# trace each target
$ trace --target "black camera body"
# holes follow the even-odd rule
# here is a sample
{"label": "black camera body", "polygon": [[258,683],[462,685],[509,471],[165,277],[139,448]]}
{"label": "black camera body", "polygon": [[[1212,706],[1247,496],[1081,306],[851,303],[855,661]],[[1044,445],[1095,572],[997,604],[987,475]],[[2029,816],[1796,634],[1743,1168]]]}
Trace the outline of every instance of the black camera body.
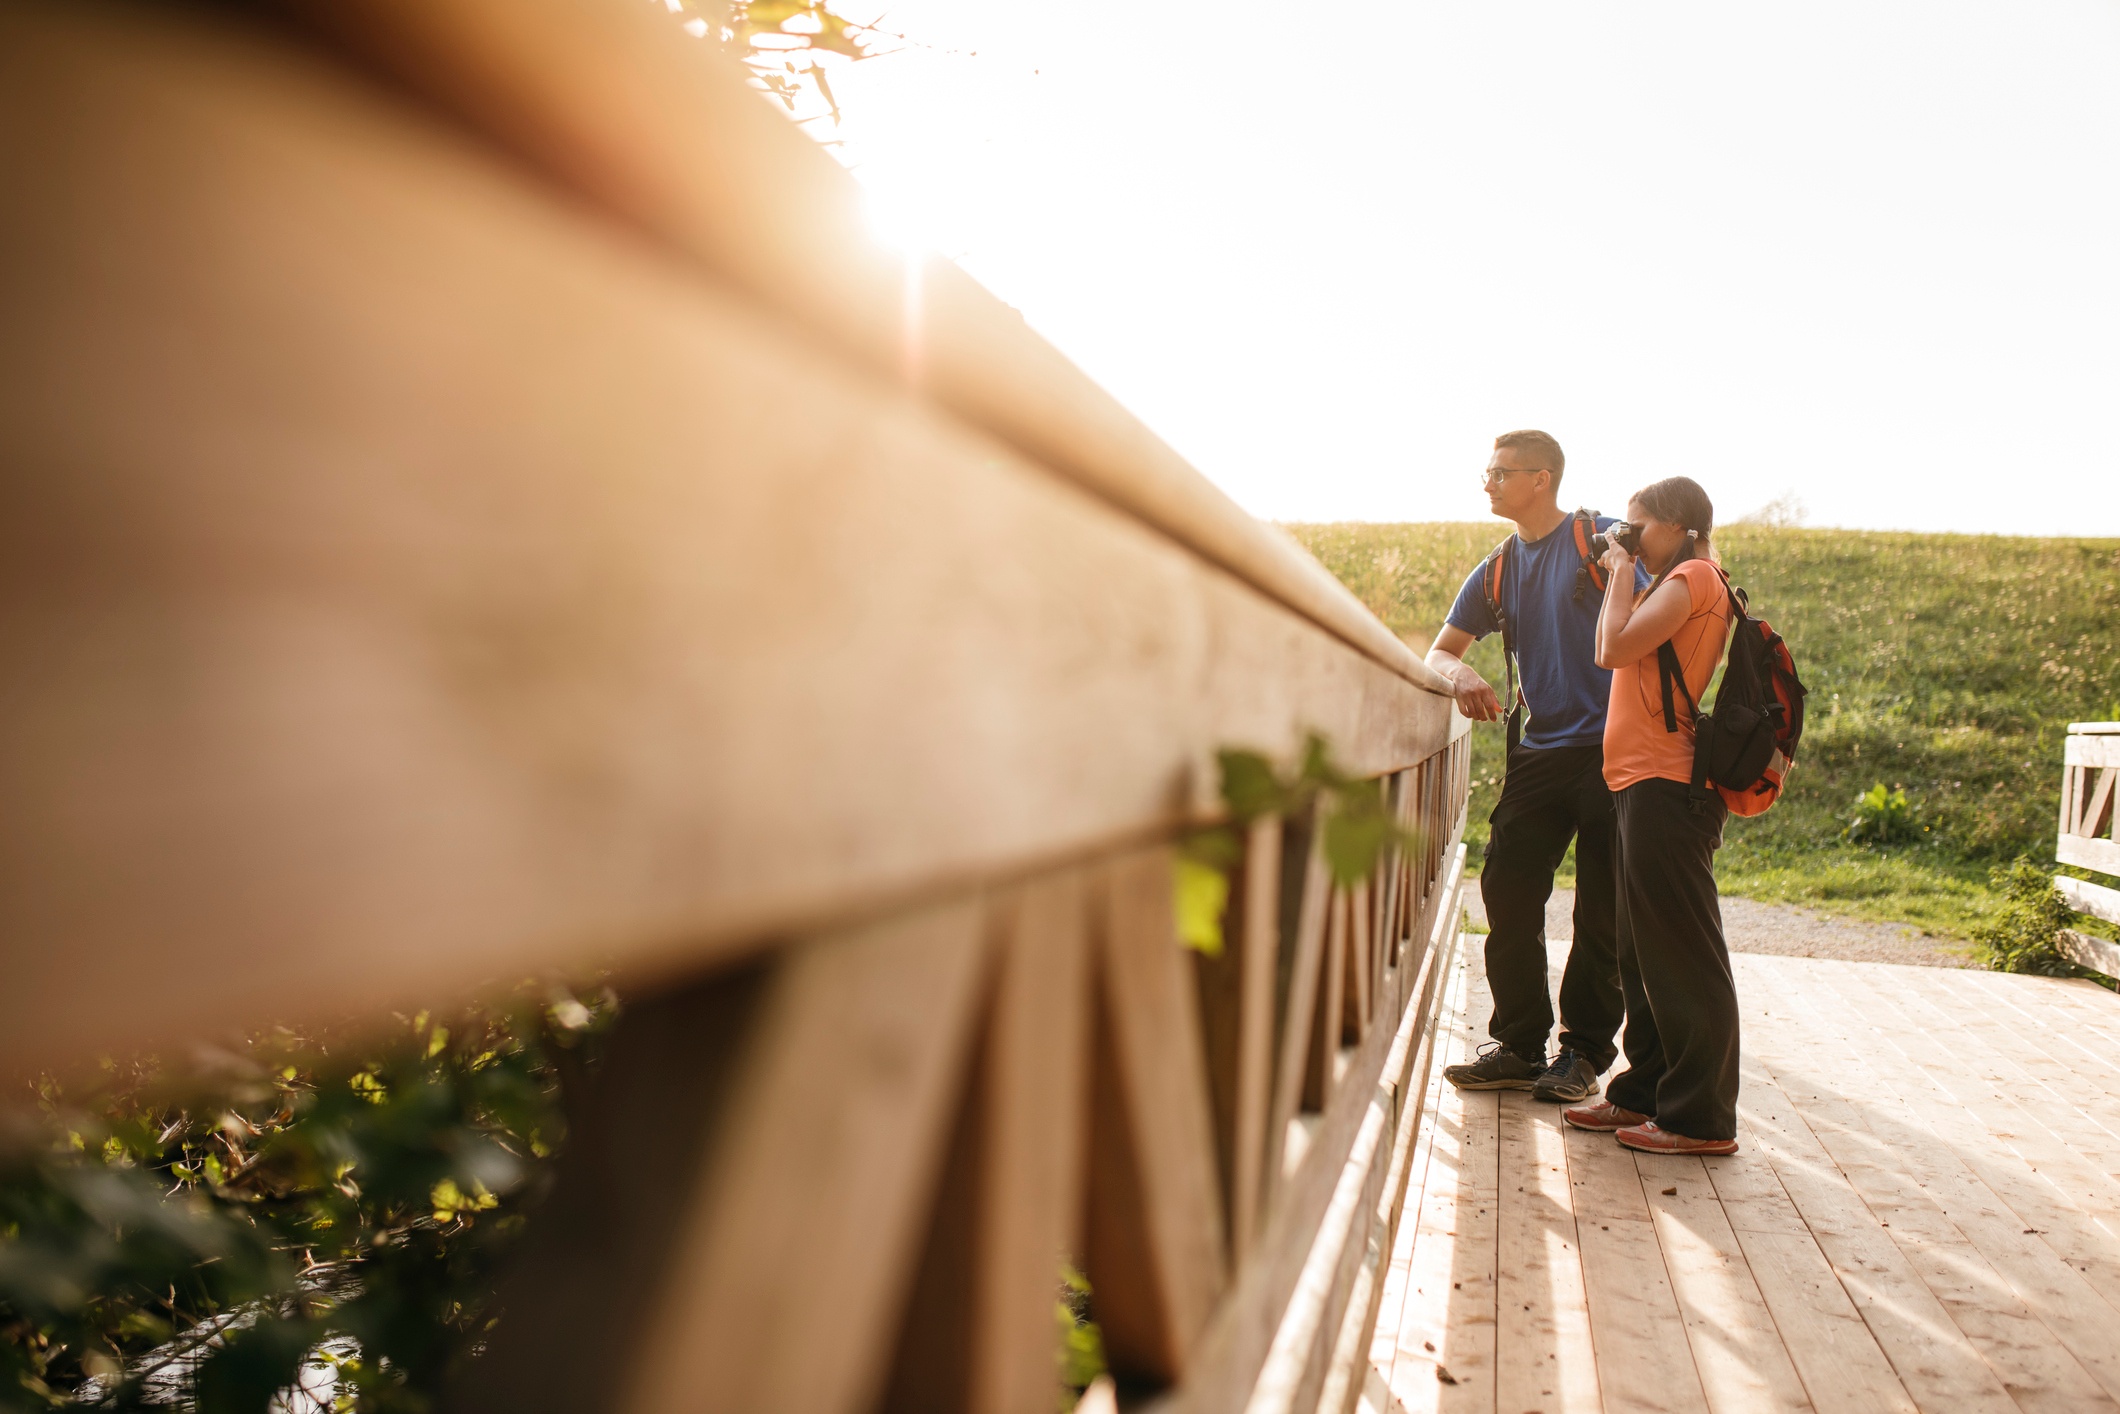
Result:
{"label": "black camera body", "polygon": [[1640,528],[1625,521],[1615,521],[1606,531],[1590,536],[1589,545],[1593,555],[1602,557],[1612,544],[1617,544],[1631,556],[1640,556]]}

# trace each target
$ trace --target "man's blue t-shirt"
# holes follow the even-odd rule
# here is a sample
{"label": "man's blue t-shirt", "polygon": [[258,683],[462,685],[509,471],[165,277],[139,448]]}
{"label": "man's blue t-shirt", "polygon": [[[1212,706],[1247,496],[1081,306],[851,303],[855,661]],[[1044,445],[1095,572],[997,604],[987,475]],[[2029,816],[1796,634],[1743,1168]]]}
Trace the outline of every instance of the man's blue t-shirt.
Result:
{"label": "man's blue t-shirt", "polygon": [[[1531,749],[1597,745],[1603,741],[1611,673],[1595,664],[1595,632],[1603,595],[1586,582],[1580,601],[1576,597],[1581,559],[1575,544],[1570,515],[1536,542],[1515,536],[1507,552],[1500,600],[1514,627],[1520,678],[1529,713],[1522,745]],[[1481,639],[1499,630],[1481,589],[1484,562],[1467,578],[1446,618],[1448,624]],[[1636,561],[1637,590],[1647,587],[1648,577]],[[1614,523],[1613,517],[1598,516],[1595,523],[1600,531]],[[1496,682],[1498,695],[1507,690],[1504,682]]]}

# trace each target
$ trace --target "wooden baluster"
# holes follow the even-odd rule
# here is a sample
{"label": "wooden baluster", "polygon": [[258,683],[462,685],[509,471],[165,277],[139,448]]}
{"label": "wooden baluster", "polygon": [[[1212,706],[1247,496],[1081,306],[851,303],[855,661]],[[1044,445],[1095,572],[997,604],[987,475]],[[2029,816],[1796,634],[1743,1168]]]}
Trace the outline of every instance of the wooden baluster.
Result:
{"label": "wooden baluster", "polygon": [[682,1220],[737,1081],[776,967],[765,959],[653,997],[629,998],[597,1073],[571,1086],[567,1098],[568,1141],[558,1164],[557,1182],[500,1280],[496,1301],[504,1315],[483,1355],[453,1378],[443,1406],[454,1414],[513,1414],[538,1407],[602,1414],[618,1403],[612,1372],[635,1358],[670,1256],[669,1234]]}
{"label": "wooden baluster", "polygon": [[796,946],[776,970],[715,1152],[698,1185],[691,1217],[671,1237],[672,1264],[637,1348],[609,1366],[627,1388],[618,1406],[625,1411],[706,1411],[711,1414],[855,1414],[873,1407],[886,1374],[896,1322],[913,1279],[921,1231],[945,1153],[953,1098],[960,1094],[984,957],[982,911],[974,900],[918,912]]}
{"label": "wooden baluster", "polygon": [[[1284,847],[1284,890],[1281,911],[1283,964],[1273,1097],[1267,1127],[1263,1170],[1266,1201],[1269,1207],[1282,1179],[1283,1155],[1290,1124],[1303,1101],[1329,915],[1331,882],[1314,825],[1302,831],[1303,853],[1297,857]],[[1300,889],[1285,890],[1288,872],[1301,859]]]}
{"label": "wooden baluster", "polygon": [[970,1085],[960,1110],[911,1301],[907,1308],[884,1408],[932,1414],[1051,1414],[1057,1398],[1053,1304],[1061,1259],[1078,1249],[1090,999],[1089,928],[1082,876],[1069,869],[995,897],[990,915],[998,966]]}
{"label": "wooden baluster", "polygon": [[1339,1045],[1358,1045],[1368,1029],[1375,982],[1371,896],[1371,884],[1366,879],[1347,891],[1344,1001],[1336,1030]]}
{"label": "wooden baluster", "polygon": [[1103,870],[1096,1003],[1087,1235],[1084,1252],[1092,1303],[1112,1369],[1124,1377],[1170,1383],[1180,1377],[1226,1280],[1222,1214],[1196,995],[1171,917],[1171,853],[1160,847],[1121,858]]}
{"label": "wooden baluster", "polygon": [[1327,931],[1323,947],[1322,974],[1317,990],[1315,1016],[1310,1031],[1301,1106],[1302,1111],[1317,1112],[1324,1110],[1331,1096],[1336,1076],[1335,1060],[1340,1047],[1346,973],[1349,903],[1349,892],[1335,884],[1330,886]]}
{"label": "wooden baluster", "polygon": [[[1400,902],[1400,851],[1393,847],[1386,850],[1380,862],[1376,877],[1375,916],[1372,921],[1371,936],[1377,947],[1378,965],[1380,972],[1393,966],[1396,918]],[[1381,784],[1387,817],[1396,821],[1401,811],[1400,788],[1404,773],[1398,772],[1384,777]]]}
{"label": "wooden baluster", "polygon": [[2088,801],[2084,806],[2078,820],[2076,834],[2095,839],[2106,824],[2108,811],[2111,807],[2116,768],[2106,767],[2097,770]]}
{"label": "wooden baluster", "polygon": [[1276,965],[1278,960],[1282,830],[1278,817],[1262,817],[1250,826],[1224,926],[1224,952],[1220,958],[1198,958],[1203,1018],[1228,1213],[1232,1263],[1240,1268],[1257,1234],[1261,1193],[1260,1172],[1271,1087]]}

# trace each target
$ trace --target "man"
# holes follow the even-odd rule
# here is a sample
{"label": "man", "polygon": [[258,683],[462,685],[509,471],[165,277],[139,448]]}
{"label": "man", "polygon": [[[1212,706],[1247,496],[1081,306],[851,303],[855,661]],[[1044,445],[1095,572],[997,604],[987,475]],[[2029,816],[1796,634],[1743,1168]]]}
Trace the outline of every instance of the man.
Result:
{"label": "man", "polygon": [[[1490,924],[1484,957],[1494,1003],[1489,1044],[1474,1062],[1447,1067],[1444,1076],[1461,1089],[1528,1089],[1539,1100],[1574,1103],[1597,1092],[1599,1076],[1613,1063],[1624,1006],[1617,972],[1611,800],[1603,779],[1603,739],[1611,673],[1595,664],[1596,622],[1604,594],[1587,583],[1588,568],[1572,517],[1557,500],[1565,462],[1560,445],[1545,432],[1525,430],[1499,436],[1483,482],[1493,513],[1518,527],[1501,553],[1499,600],[1530,720],[1520,745],[1512,741],[1501,798],[1494,809],[1480,885]],[[1475,721],[1492,722],[1512,708],[1462,657],[1473,641],[1504,628],[1489,602],[1488,562],[1466,580],[1427,658],[1452,684],[1460,708]],[[1549,1061],[1545,1047],[1555,1019],[1549,998],[1544,929],[1546,904],[1571,839],[1575,842],[1577,874],[1573,943],[1561,986],[1559,1052]]]}

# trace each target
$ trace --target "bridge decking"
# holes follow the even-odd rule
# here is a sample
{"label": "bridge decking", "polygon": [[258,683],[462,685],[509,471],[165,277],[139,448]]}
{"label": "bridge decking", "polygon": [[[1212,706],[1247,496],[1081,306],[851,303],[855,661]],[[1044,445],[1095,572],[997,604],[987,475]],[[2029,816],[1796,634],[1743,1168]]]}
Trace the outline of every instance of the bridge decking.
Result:
{"label": "bridge decking", "polygon": [[1439,1073],[1483,1041],[1488,1004],[1477,937],[1466,937],[1455,969],[1425,1121],[1383,1299],[1364,1405],[1369,1414],[1621,1410],[2073,1411],[2120,1408],[2120,1102],[2111,1093],[2120,1046],[2120,1000],[2086,983],[2000,974],[1738,954],[1735,958],[1746,1030],[1740,1156],[1706,1160],[1639,1156],[1559,1124],[1559,1109],[1518,1093],[1457,1095]]}

